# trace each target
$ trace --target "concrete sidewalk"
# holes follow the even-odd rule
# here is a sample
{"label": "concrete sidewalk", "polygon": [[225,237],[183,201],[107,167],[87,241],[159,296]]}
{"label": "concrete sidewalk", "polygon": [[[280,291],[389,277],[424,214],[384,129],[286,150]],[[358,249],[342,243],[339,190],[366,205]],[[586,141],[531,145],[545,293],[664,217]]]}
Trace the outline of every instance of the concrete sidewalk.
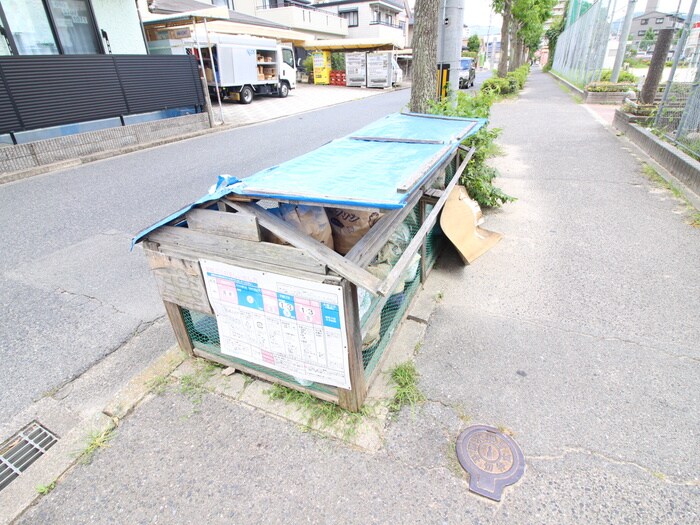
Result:
{"label": "concrete sidewalk", "polygon": [[[496,182],[520,200],[488,215],[486,226],[505,233],[504,240],[470,267],[461,266],[452,252],[447,252],[430,278],[424,298],[438,298],[421,346],[405,341],[396,351],[415,356],[427,402],[413,412],[406,409],[384,423],[380,447],[372,452],[262,412],[224,389],[195,395],[171,381],[122,421],[108,447],[97,452],[91,464],[77,466],[20,518],[19,523],[520,523],[697,523],[700,518],[700,417],[697,410],[700,387],[700,320],[700,230],[689,225],[684,204],[646,179],[632,147],[605,128],[542,73],[533,72],[520,98],[494,106],[492,125],[505,129],[499,141],[506,154],[494,160],[503,175]],[[501,504],[467,493],[467,477],[455,461],[454,442],[461,429],[476,422],[498,426],[513,434],[524,450],[527,467],[521,482],[505,490]]]}

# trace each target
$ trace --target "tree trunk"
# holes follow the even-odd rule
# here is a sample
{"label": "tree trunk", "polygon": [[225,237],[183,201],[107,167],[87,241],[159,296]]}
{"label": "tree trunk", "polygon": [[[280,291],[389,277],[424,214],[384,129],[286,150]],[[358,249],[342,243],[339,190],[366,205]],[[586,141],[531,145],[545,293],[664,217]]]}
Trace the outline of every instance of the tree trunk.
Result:
{"label": "tree trunk", "polygon": [[524,45],[523,40],[520,36],[516,36],[515,45],[515,53],[514,51],[515,59],[512,65],[512,70],[514,70],[521,66],[523,62],[523,51]]}
{"label": "tree trunk", "polygon": [[503,19],[501,31],[501,44],[500,57],[497,75],[502,78],[505,77],[508,71],[509,36],[509,31],[511,23],[511,0],[505,0],[502,16]]}
{"label": "tree trunk", "polygon": [[518,24],[515,18],[511,17],[510,27],[509,44],[509,60],[507,69],[509,73],[515,69],[515,63],[517,59],[516,51],[517,41],[517,32]]}
{"label": "tree trunk", "polygon": [[641,101],[645,104],[652,104],[654,100],[663,71],[672,40],[673,34],[673,29],[660,29],[645,82],[641,92]]}
{"label": "tree trunk", "polygon": [[415,6],[414,25],[414,31],[412,43],[413,53],[413,73],[410,104],[410,111],[420,113],[427,113],[429,109],[429,102],[437,99],[437,45],[439,9],[440,4],[439,0],[416,0]]}

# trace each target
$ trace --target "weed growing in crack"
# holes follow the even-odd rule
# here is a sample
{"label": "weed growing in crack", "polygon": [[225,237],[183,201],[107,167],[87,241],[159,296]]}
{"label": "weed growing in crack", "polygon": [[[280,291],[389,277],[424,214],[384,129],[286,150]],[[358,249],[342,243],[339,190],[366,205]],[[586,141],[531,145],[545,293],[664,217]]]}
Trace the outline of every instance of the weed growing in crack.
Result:
{"label": "weed growing in crack", "polygon": [[38,485],[35,487],[37,492],[38,493],[43,496],[48,495],[56,486],[56,481],[54,481],[47,485]]}
{"label": "weed growing in crack", "polygon": [[427,399],[419,389],[417,384],[419,375],[412,361],[406,361],[393,368],[390,373],[391,380],[394,385],[394,396],[389,405],[390,412],[397,412],[404,406],[409,406],[413,409],[418,404],[422,403]]}
{"label": "weed growing in crack", "polygon": [[205,384],[218,369],[222,368],[222,366],[214,363],[202,360],[194,361],[194,373],[183,375],[180,379],[180,393],[184,395],[196,406],[201,404],[203,396],[206,391]]}
{"label": "weed growing in crack", "polygon": [[147,382],[146,384],[148,391],[157,395],[162,395],[166,392],[168,387],[170,383],[170,378],[167,376],[156,376]]}
{"label": "weed growing in crack", "polygon": [[80,453],[79,458],[82,463],[86,465],[91,463],[97,451],[110,447],[110,442],[113,438],[115,434],[115,428],[109,428],[103,431],[92,431],[89,435],[85,449]]}
{"label": "weed growing in crack", "polygon": [[307,393],[274,383],[267,393],[271,400],[280,400],[288,404],[296,405],[306,416],[306,426],[311,427],[318,425],[328,428],[335,428],[341,430],[345,439],[353,437],[365,417],[371,416],[372,410],[369,406],[362,407],[358,413],[350,412],[333,403],[321,400]]}

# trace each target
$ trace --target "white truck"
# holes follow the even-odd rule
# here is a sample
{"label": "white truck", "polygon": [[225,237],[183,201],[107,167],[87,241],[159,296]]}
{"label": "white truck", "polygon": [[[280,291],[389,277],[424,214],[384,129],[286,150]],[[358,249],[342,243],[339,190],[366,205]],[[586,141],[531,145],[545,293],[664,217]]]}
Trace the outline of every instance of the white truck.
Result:
{"label": "white truck", "polygon": [[[291,45],[279,44],[277,40],[243,35],[232,35],[216,33],[210,33],[208,43],[206,37],[199,39],[197,47],[202,54],[207,82],[211,93],[215,96],[218,87],[221,97],[236,100],[243,104],[251,103],[255,95],[275,95],[283,98],[287,96],[290,90],[296,88],[296,69],[293,49]],[[209,54],[209,44],[211,48],[213,57]]]}

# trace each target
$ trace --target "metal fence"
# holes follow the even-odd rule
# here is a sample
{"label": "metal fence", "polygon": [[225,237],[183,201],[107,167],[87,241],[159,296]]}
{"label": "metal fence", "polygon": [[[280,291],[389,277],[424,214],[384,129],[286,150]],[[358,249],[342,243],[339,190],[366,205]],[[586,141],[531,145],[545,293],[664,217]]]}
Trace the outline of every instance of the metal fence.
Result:
{"label": "metal fence", "polygon": [[148,112],[195,106],[200,112],[205,102],[203,88],[199,76],[195,58],[191,56],[120,55],[52,55],[0,57],[0,134],[11,133]]}
{"label": "metal fence", "polygon": [[590,82],[599,80],[602,72],[603,63],[609,43],[614,5],[610,0],[599,0],[588,8],[588,10],[562,32],[557,41],[552,70],[558,75],[581,88]]}
{"label": "metal fence", "polygon": [[[667,139],[688,154],[700,159],[700,68],[696,63],[693,68],[695,72],[693,82],[679,82],[671,79],[665,99],[659,103],[652,126]],[[663,89],[667,89],[664,84]]]}

